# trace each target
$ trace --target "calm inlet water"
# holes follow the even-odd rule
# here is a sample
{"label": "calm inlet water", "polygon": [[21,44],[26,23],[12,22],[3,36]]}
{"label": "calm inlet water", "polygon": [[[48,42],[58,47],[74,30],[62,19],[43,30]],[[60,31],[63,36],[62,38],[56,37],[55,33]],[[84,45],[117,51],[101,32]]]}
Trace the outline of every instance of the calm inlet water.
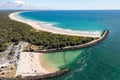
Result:
{"label": "calm inlet water", "polygon": [[42,21],[51,24],[53,24],[54,27],[58,27],[60,28],[76,30],[91,31],[102,31],[105,29],[109,29],[110,31],[110,32],[107,38],[102,42],[94,46],[84,49],[70,51],[62,52],[51,54],[47,54],[42,58],[45,60],[45,64],[44,66],[60,68],[62,68],[66,67],[71,69],[71,72],[62,76],[57,78],[49,79],[50,80],[120,80],[120,11],[30,11],[32,12],[28,12],[20,13],[19,15],[25,18],[27,18],[33,20]]}

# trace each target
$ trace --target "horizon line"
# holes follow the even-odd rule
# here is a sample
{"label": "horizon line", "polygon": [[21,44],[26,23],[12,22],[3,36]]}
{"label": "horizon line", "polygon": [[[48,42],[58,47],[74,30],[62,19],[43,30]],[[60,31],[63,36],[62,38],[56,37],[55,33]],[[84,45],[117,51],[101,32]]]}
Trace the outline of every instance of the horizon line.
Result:
{"label": "horizon line", "polygon": [[13,11],[12,10],[14,11],[15,10],[70,10],[68,11],[73,10],[82,10],[80,11],[85,10],[120,10],[120,9],[1,9],[0,10],[8,11],[7,10],[11,11],[9,10]]}

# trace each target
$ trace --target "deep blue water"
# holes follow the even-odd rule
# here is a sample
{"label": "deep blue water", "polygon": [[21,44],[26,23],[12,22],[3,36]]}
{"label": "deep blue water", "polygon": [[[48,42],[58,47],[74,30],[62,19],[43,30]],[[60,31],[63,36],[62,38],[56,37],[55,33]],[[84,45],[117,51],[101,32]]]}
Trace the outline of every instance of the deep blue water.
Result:
{"label": "deep blue water", "polygon": [[[49,80],[120,80],[120,11],[114,11],[110,10],[112,11],[37,11],[21,13],[20,15],[27,18],[37,20],[53,23],[55,26],[69,29],[80,30],[99,30],[97,31],[106,29],[110,30],[110,32],[108,36],[105,40],[98,44],[94,46],[84,49],[85,50],[81,53],[82,55],[77,58],[70,66],[66,66],[69,67],[71,70],[71,72],[60,77],[51,79]],[[59,56],[58,57],[59,59]]]}
{"label": "deep blue water", "polygon": [[[32,11],[30,12],[25,12],[18,14],[21,16],[25,18],[26,18],[39,21],[47,22],[51,24],[53,24],[54,27],[58,27],[66,29],[79,30],[83,30],[83,31],[85,30],[94,31],[98,30],[96,31],[103,31],[101,30],[106,29],[106,26],[100,22],[102,21],[100,20],[104,20],[102,19],[106,20],[110,19],[108,15],[108,14],[109,13],[105,11],[99,12],[101,11]],[[112,13],[110,14],[109,15],[110,15],[114,14]]]}

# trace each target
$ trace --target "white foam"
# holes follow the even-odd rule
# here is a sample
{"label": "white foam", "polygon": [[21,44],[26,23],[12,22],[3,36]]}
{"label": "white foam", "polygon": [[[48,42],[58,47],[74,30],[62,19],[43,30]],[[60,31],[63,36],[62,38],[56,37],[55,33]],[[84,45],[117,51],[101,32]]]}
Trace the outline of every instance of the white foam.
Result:
{"label": "white foam", "polygon": [[93,37],[100,37],[101,36],[101,32],[99,31],[80,31],[68,29],[59,28],[52,25],[54,24],[52,24],[45,22],[32,20],[24,18],[20,16],[19,17],[19,13],[23,13],[21,12],[14,12],[16,13],[12,13],[9,15],[10,19],[14,20],[28,24],[34,28],[40,30],[50,32],[56,34],[70,35],[74,36],[78,36]]}

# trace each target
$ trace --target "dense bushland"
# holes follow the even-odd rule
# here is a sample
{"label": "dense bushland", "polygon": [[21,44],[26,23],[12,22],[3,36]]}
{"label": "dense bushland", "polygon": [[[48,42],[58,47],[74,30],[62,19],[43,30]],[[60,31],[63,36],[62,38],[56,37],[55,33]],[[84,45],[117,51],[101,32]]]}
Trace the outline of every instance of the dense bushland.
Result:
{"label": "dense bushland", "polygon": [[8,18],[8,14],[11,12],[0,12],[0,51],[4,51],[6,48],[8,44],[9,43],[13,42],[13,43],[17,44],[21,41],[25,41],[35,45],[43,47],[41,48],[44,49],[59,48],[61,48],[67,46],[71,46],[83,44],[91,41],[95,39],[95,38],[86,37],[70,36],[64,35],[54,34],[47,32],[42,31],[38,31],[35,29],[34,29],[30,26],[26,24],[11,20]]}

